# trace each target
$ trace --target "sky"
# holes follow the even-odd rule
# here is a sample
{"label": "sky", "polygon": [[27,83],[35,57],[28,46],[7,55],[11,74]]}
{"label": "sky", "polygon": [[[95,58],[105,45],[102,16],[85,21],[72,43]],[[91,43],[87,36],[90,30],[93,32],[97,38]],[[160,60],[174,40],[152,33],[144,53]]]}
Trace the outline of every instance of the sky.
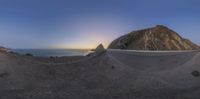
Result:
{"label": "sky", "polygon": [[164,25],[172,29],[177,32],[184,37],[189,39],[196,43],[196,44],[200,45],[200,29],[200,0],[0,0],[0,45],[10,48],[32,48],[36,49],[55,48],[95,48],[98,44],[102,43],[104,46],[108,46],[110,42],[120,36],[128,33],[134,30],[136,30],[155,26],[156,25]]}

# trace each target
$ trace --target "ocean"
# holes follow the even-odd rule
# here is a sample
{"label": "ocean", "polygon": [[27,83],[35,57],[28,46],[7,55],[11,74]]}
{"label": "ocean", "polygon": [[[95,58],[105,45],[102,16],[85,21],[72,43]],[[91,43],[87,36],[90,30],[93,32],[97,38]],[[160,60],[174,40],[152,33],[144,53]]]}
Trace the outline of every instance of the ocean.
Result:
{"label": "ocean", "polygon": [[90,50],[82,49],[12,49],[11,51],[19,54],[24,55],[28,53],[32,54],[33,56],[46,57],[52,57],[50,56],[55,57],[70,56],[84,56],[90,53],[91,52]]}

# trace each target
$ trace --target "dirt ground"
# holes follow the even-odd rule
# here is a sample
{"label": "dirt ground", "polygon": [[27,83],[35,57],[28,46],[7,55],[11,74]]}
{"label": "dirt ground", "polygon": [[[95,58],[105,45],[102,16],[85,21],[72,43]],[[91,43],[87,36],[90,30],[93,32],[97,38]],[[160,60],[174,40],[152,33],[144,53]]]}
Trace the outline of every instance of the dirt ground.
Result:
{"label": "dirt ground", "polygon": [[115,53],[110,53],[106,52],[100,55],[92,57],[77,57],[47,58],[43,58],[28,56],[24,56],[8,53],[0,52],[0,99],[199,99],[200,95],[200,78],[199,74],[200,68],[200,55],[198,52],[194,53],[188,53],[179,55],[163,56],[136,56],[138,55],[126,56],[125,54]]}

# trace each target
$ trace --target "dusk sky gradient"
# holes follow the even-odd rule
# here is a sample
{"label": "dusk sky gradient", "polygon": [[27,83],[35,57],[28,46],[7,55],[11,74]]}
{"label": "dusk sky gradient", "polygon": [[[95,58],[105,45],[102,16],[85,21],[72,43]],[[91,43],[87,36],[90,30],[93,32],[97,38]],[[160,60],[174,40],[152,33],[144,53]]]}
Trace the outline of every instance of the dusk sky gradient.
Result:
{"label": "dusk sky gradient", "polygon": [[92,48],[96,47],[99,43],[103,43],[106,47],[112,40],[122,35],[126,34],[134,30],[145,28],[152,27],[158,24],[165,25],[170,28],[174,30],[184,37],[187,38],[200,45],[200,0],[0,0],[0,45],[11,48]]}

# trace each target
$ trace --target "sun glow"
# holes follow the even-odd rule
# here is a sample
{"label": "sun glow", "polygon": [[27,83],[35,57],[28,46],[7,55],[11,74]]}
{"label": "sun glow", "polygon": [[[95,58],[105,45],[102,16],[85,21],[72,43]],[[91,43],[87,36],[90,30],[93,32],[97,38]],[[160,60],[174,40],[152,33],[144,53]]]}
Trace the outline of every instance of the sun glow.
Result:
{"label": "sun glow", "polygon": [[56,48],[62,48],[69,49],[67,48],[72,49],[95,49],[99,44],[103,44],[104,47],[107,48],[109,44],[109,41],[104,39],[102,39],[98,37],[91,37],[91,38],[86,40],[82,39],[83,40],[79,42],[75,42],[71,44],[63,43],[64,44],[59,44],[53,47]]}
{"label": "sun glow", "polygon": [[[116,38],[114,37],[118,37],[117,33],[121,31],[122,23],[120,20],[112,18],[98,18],[100,17],[95,18],[89,17],[91,18],[86,18],[80,19],[75,21],[74,24],[70,24],[70,26],[64,24],[68,22],[64,22],[61,29],[58,31],[62,34],[64,34],[65,35],[60,35],[59,40],[61,40],[62,41],[57,41],[57,44],[53,44],[55,48],[64,48],[83,49],[92,49],[96,48],[99,44],[103,44],[105,48],[107,48],[110,42]],[[72,31],[69,31],[70,30]]]}

